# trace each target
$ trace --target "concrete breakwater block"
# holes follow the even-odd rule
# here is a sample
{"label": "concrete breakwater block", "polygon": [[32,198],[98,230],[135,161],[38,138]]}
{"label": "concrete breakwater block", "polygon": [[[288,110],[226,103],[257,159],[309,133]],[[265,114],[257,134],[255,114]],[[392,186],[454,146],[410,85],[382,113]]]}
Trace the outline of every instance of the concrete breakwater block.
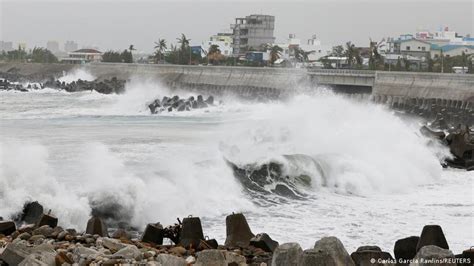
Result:
{"label": "concrete breakwater block", "polygon": [[420,238],[417,244],[416,251],[418,252],[422,247],[430,245],[434,245],[444,249],[449,249],[449,247],[446,239],[442,229],[439,225],[425,225],[423,228]]}
{"label": "concrete breakwater block", "polygon": [[159,223],[155,223],[157,224],[147,224],[146,228],[141,237],[141,241],[143,242],[152,243],[158,245],[162,245],[163,241],[164,233],[162,225]]}
{"label": "concrete breakwater block", "polygon": [[16,226],[14,222],[10,221],[1,221],[0,224],[0,234],[7,236],[11,234],[16,231]]}
{"label": "concrete breakwater block", "polygon": [[249,247],[250,241],[255,235],[252,233],[250,228],[245,217],[242,213],[236,213],[238,214],[233,214],[226,217],[226,236],[225,245],[232,247]]}
{"label": "concrete breakwater block", "polygon": [[102,237],[106,237],[108,236],[108,232],[106,224],[98,217],[93,217],[89,219],[87,223],[86,232],[87,234],[96,235],[96,234]]}
{"label": "concrete breakwater block", "polygon": [[254,247],[259,248],[267,252],[272,252],[278,247],[279,243],[276,241],[272,240],[268,234],[264,233],[260,234],[258,234],[250,240],[250,244]]}
{"label": "concrete breakwater block", "polygon": [[197,248],[202,240],[204,240],[204,237],[200,218],[198,217],[188,217],[183,219],[181,235],[179,244],[184,247],[192,247]]}
{"label": "concrete breakwater block", "polygon": [[271,265],[274,266],[297,266],[299,262],[299,260],[303,253],[303,251],[301,247],[298,243],[285,243],[283,244],[278,246],[274,251]]}
{"label": "concrete breakwater block", "polygon": [[36,201],[33,202],[29,202],[25,204],[20,218],[20,221],[24,221],[26,223],[31,224],[37,224],[42,215],[44,211],[43,206]]}
{"label": "concrete breakwater block", "polygon": [[[331,260],[334,264],[332,265],[355,265],[351,257],[348,253],[341,241],[337,237],[331,236],[329,237],[324,237],[315,243],[314,250],[323,252],[328,254]],[[326,260],[328,259],[326,255],[317,255]]]}
{"label": "concrete breakwater block", "polygon": [[58,223],[58,218],[53,216],[54,215],[48,214],[42,214],[36,225],[38,226],[36,227],[42,227],[40,226],[46,225],[50,226],[52,228],[56,227]]}
{"label": "concrete breakwater block", "polygon": [[401,259],[406,260],[410,260],[414,258],[416,254],[417,250],[416,248],[419,240],[419,236],[413,236],[401,239],[400,239],[395,242],[394,250],[394,254],[395,258],[397,261]]}

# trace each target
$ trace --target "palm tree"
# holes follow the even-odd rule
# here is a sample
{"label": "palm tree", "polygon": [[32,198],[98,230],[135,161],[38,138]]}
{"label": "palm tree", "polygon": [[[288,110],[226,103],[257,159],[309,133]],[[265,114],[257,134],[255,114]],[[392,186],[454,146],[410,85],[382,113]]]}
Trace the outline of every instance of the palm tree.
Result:
{"label": "palm tree", "polygon": [[131,44],[128,49],[130,53],[130,57],[132,64],[133,62],[133,56],[132,51],[137,50],[135,49],[133,44]]}
{"label": "palm tree", "polygon": [[373,41],[371,40],[373,39],[368,39],[370,40],[370,44],[369,67],[372,70],[376,70],[378,66],[382,63],[382,57],[378,51],[378,49],[380,45],[381,44]]}
{"label": "palm tree", "polygon": [[354,64],[361,66],[362,64],[362,58],[361,58],[359,49],[355,47],[355,45],[350,42],[347,42],[346,45],[346,50],[344,53],[345,57],[347,57],[348,64],[349,68],[352,68]]}
{"label": "palm tree", "polygon": [[158,39],[158,42],[155,42],[155,46],[156,52],[157,61],[163,60],[162,59],[164,51],[168,48],[167,47],[166,40],[162,39]]}
{"label": "palm tree", "polygon": [[309,56],[310,54],[315,52],[314,50],[308,51],[304,51],[302,48],[298,47],[294,49],[295,55],[295,59],[298,61],[302,62],[303,64],[309,60]]}
{"label": "palm tree", "polygon": [[189,43],[191,39],[187,39],[185,35],[183,34],[181,34],[181,38],[177,38],[179,45],[180,43],[181,51],[186,51],[188,46],[189,46]]}
{"label": "palm tree", "polygon": [[272,65],[273,65],[275,61],[279,59],[283,50],[280,46],[276,45],[270,46],[272,45],[267,45],[267,50],[271,51],[270,52],[270,61]]}

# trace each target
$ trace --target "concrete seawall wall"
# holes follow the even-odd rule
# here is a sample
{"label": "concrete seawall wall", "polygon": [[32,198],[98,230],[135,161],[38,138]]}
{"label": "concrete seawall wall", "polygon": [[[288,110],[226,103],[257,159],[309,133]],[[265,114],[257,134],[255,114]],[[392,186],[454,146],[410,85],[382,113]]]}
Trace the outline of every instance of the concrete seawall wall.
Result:
{"label": "concrete seawall wall", "polygon": [[[312,83],[318,80],[314,76],[319,74],[300,69],[257,68],[245,67],[193,66],[102,63],[84,65],[46,64],[30,64],[0,63],[0,72],[5,72],[13,69],[20,74],[39,78],[53,75],[58,77],[65,71],[71,71],[77,68],[84,68],[100,79],[109,78],[114,76],[124,79],[135,77],[151,78],[160,80],[171,87],[183,87],[191,89],[209,89],[214,92],[223,91],[231,91],[238,94],[250,94],[254,91],[269,92],[273,95],[278,95],[282,92],[289,93],[302,84],[317,85]],[[474,75],[401,72],[376,72],[372,88],[373,98],[378,102],[386,102],[391,103],[395,102],[418,101],[424,99],[438,99],[456,102],[474,102]],[[319,75],[327,75],[326,70],[321,70]],[[342,70],[338,75],[345,75]]]}
{"label": "concrete seawall wall", "polygon": [[400,72],[376,72],[376,77],[372,93],[374,97],[381,96],[390,97],[394,99],[440,99],[456,101],[467,101],[474,102],[474,75],[456,74],[424,73]]}

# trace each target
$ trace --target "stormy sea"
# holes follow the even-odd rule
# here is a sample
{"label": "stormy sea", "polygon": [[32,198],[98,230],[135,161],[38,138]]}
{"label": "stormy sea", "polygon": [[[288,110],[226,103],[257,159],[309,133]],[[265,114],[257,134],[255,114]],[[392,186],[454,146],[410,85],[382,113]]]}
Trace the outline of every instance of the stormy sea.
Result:
{"label": "stormy sea", "polygon": [[[306,91],[278,101],[247,101],[229,96],[216,97],[217,104],[207,108],[181,112],[164,112],[151,115],[147,105],[154,99],[172,95],[186,97],[196,94],[185,91],[171,91],[157,81],[133,78],[127,83],[125,94],[108,95],[91,92],[71,93],[48,88],[26,92],[0,91],[0,216],[9,217],[16,215],[27,201],[36,200],[55,213],[63,225],[84,230],[92,210],[104,214],[110,221],[125,224],[139,231],[148,223],[160,222],[164,225],[174,224],[177,217],[198,216],[202,219],[204,234],[221,242],[225,239],[225,217],[232,212],[243,212],[254,232],[266,232],[279,242],[299,242],[304,249],[312,247],[314,241],[324,236],[337,236],[350,251],[362,244],[379,246],[384,250],[392,250],[395,240],[412,235],[419,235],[425,224],[440,224],[454,253],[462,251],[473,238],[473,174],[459,169],[442,169],[440,159],[449,154],[448,150],[431,142],[419,133],[421,121],[398,114],[385,106],[372,103],[367,99],[355,99],[321,88],[310,93]],[[89,72],[77,71],[60,78],[66,82],[95,79]]]}

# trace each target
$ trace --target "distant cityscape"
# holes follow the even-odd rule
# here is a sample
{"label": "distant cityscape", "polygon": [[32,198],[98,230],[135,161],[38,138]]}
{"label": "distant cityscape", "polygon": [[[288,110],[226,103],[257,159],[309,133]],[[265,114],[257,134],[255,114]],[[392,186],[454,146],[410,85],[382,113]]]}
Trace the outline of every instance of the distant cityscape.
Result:
{"label": "distant cityscape", "polygon": [[[425,30],[419,31],[413,34],[409,33],[394,37],[387,37],[380,40],[367,40],[367,46],[357,47],[350,42],[332,47],[323,43],[315,33],[310,39],[303,40],[290,33],[285,42],[276,43],[274,35],[275,27],[275,16],[261,14],[236,18],[229,31],[216,33],[206,40],[192,44],[182,34],[183,43],[172,44],[164,40],[159,40],[161,44],[153,55],[136,51],[132,45],[123,49],[133,54],[131,61],[138,63],[220,64],[263,66],[339,68],[377,69],[392,70],[423,70],[443,72],[457,71],[456,67],[462,67],[461,72],[469,72],[469,67],[474,59],[474,38],[469,35],[463,36],[447,27],[442,28],[436,31]],[[59,62],[68,63],[84,63],[110,60],[113,51],[104,51],[97,47],[82,46],[79,50],[79,44],[72,39],[61,44],[57,41],[52,40],[47,42],[45,48],[57,57]],[[8,58],[7,54],[18,49],[26,51],[33,49],[25,43],[14,43],[10,41],[0,41],[0,52],[4,53],[3,59]],[[114,60],[125,62],[119,55]],[[460,58],[451,62],[448,58]],[[173,58],[173,52],[178,53]],[[444,58],[447,62],[446,70]]]}

